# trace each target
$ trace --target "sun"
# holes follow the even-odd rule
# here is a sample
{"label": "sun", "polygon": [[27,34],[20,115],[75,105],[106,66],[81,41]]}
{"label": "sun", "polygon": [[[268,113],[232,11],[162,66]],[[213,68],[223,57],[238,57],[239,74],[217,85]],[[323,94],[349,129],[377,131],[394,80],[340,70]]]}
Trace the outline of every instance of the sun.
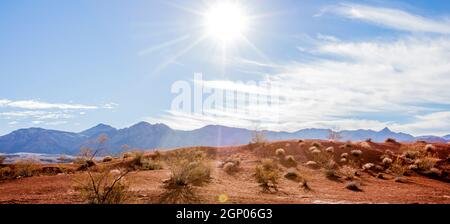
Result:
{"label": "sun", "polygon": [[249,24],[249,20],[247,16],[243,7],[236,2],[223,1],[215,4],[209,7],[204,17],[205,21],[205,25],[206,31],[208,36],[223,44],[228,44],[237,40],[244,35],[248,28]]}

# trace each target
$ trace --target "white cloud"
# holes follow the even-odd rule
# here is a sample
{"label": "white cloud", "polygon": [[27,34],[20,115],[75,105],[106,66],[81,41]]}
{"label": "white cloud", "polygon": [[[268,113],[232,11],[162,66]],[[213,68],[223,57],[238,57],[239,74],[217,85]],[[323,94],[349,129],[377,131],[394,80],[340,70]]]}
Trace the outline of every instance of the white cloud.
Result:
{"label": "white cloud", "polygon": [[413,134],[428,135],[437,135],[442,136],[450,134],[450,111],[443,111],[439,112],[431,113],[428,114],[415,116],[415,120],[413,122],[404,124],[394,125],[392,129],[405,132],[412,132]]}
{"label": "white cloud", "polygon": [[[172,112],[160,117],[161,121],[182,129],[189,129],[212,123],[240,127],[252,128],[254,124],[260,122],[263,128],[274,130],[293,131],[303,128],[320,127],[338,127],[342,129],[380,129],[388,125],[396,130],[417,134],[440,134],[446,132],[450,133],[450,126],[444,124],[427,129],[419,127],[426,122],[419,114],[432,114],[440,110],[431,106],[437,104],[450,106],[450,63],[450,38],[442,37],[418,37],[409,36],[400,38],[395,41],[332,42],[326,41],[312,49],[319,56],[317,60],[299,63],[279,63],[272,74],[262,81],[281,88],[279,95],[285,98],[278,107],[271,106],[260,108],[254,105],[241,106],[237,111],[229,110],[225,112],[217,111],[204,111],[204,115],[181,114]],[[242,83],[235,83],[229,80],[213,80],[200,83],[212,88],[228,90],[233,89],[252,94],[266,94],[265,90],[253,85]],[[401,116],[409,122],[401,123],[386,118],[377,120],[377,117]],[[333,55],[332,59],[322,59],[320,55]],[[372,119],[364,119],[370,114]]]}
{"label": "white cloud", "polygon": [[35,110],[58,109],[67,110],[91,109],[98,109],[98,107],[96,106],[91,106],[79,104],[67,104],[61,103],[63,104],[53,103],[44,102],[33,100],[24,100],[14,101],[6,99],[0,99],[0,107],[18,108],[22,109]]}
{"label": "white cloud", "polygon": [[397,9],[377,7],[355,4],[341,4],[337,6],[324,8],[324,12],[331,12],[344,17],[365,21],[381,26],[398,30],[416,32],[424,32],[446,34],[450,34],[450,21],[444,20],[430,19],[422,16],[416,15]]}
{"label": "white cloud", "polygon": [[60,111],[11,111],[7,112],[2,112],[0,113],[0,117],[6,118],[9,119],[30,119],[45,120],[49,120],[68,119],[72,118],[75,116],[68,112]]}
{"label": "white cloud", "polygon": [[[396,131],[401,131],[418,135],[429,134],[450,134],[450,55],[450,35],[450,22],[427,18],[399,10],[351,4],[343,4],[326,10],[346,17],[374,23],[387,27],[412,32],[393,39],[381,39],[377,38],[360,41],[350,41],[320,34],[302,46],[296,46],[311,57],[308,61],[271,63],[242,59],[236,61],[239,66],[248,68],[261,74],[268,73],[262,81],[281,88],[279,94],[283,99],[278,106],[258,107],[254,105],[241,106],[236,110],[205,110],[203,114],[189,114],[171,111],[160,117],[149,119],[153,121],[161,121],[178,128],[186,130],[200,127],[207,124],[219,124],[252,129],[256,124],[265,129],[287,131],[295,131],[302,128],[370,129],[378,130],[387,126]],[[233,82],[229,80],[211,80],[200,83],[209,87],[226,90],[233,89],[251,94],[266,94],[265,90],[251,84]],[[416,32],[422,32],[419,36]]]}

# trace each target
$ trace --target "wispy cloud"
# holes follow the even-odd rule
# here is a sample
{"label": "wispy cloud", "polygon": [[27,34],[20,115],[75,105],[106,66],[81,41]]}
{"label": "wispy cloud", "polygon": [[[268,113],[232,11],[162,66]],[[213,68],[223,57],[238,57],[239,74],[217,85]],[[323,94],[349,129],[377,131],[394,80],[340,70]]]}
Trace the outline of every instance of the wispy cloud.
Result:
{"label": "wispy cloud", "polygon": [[398,30],[406,31],[419,32],[439,33],[444,34],[450,34],[450,21],[443,19],[432,19],[417,15],[398,9],[377,7],[357,4],[341,4],[337,6],[327,7],[321,12],[321,14],[329,12],[352,19],[360,20],[372,23],[381,26]]}
{"label": "wispy cloud", "polygon": [[53,126],[65,124],[71,119],[86,115],[87,111],[98,110],[110,110],[115,108],[119,105],[115,103],[108,103],[103,105],[95,106],[79,104],[65,103],[51,103],[34,100],[18,100],[0,99],[0,119],[8,120],[8,125],[13,126],[21,125],[26,126],[30,125],[49,126]]}
{"label": "wispy cloud", "polygon": [[55,103],[51,103],[33,100],[20,100],[16,101],[5,99],[0,99],[0,107],[18,108],[22,109],[35,110],[56,109],[69,110],[78,110],[83,109],[87,110],[92,109],[98,109],[98,107],[97,106],[93,106],[78,104]]}
{"label": "wispy cloud", "polygon": [[[410,32],[394,39],[382,39],[378,38],[356,41],[350,41],[323,34],[319,34],[304,45],[296,46],[310,55],[309,60],[300,60],[294,62],[269,63],[239,58],[236,63],[240,66],[262,74],[266,73],[261,82],[282,89],[277,95],[284,99],[276,106],[268,106],[248,105],[237,108],[219,108],[203,110],[202,114],[194,114],[170,111],[166,114],[149,120],[154,121],[161,121],[180,129],[192,129],[208,124],[219,124],[252,129],[256,124],[263,129],[286,131],[294,131],[303,128],[373,129],[378,130],[387,126],[396,131],[402,131],[418,135],[427,134],[450,134],[450,62],[450,35],[450,26],[447,21],[428,18],[396,9],[382,8],[353,4],[342,4],[326,9],[337,15],[360,20],[391,28]],[[265,89],[248,83],[239,83],[228,80],[208,80],[194,85],[202,84],[208,88],[239,91],[244,93],[266,95]]]}

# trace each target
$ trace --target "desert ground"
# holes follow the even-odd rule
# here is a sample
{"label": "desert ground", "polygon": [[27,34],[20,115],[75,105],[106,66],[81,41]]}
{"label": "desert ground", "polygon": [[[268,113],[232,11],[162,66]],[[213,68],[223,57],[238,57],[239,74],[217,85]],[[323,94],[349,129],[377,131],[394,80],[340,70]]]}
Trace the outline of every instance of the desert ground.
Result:
{"label": "desert ground", "polygon": [[[196,201],[186,201],[182,203],[279,204],[343,204],[374,203],[378,204],[389,203],[450,203],[450,167],[450,144],[429,144],[424,142],[406,143],[391,142],[375,143],[370,141],[360,142],[347,142],[304,140],[282,141],[258,143],[228,147],[208,147],[188,148],[207,152],[211,165],[211,177],[205,185],[191,187],[192,194],[195,194]],[[48,164],[34,165],[40,172],[29,177],[3,178],[0,182],[0,204],[73,204],[88,203],[77,188],[78,181],[87,175],[87,171],[79,169],[80,164]],[[139,204],[161,203],[161,197],[166,192],[165,183],[172,176],[171,168],[161,158],[161,169],[149,170],[132,170],[123,179],[127,182],[129,198],[123,203]],[[277,190],[264,192],[255,177],[255,167],[261,164],[261,161],[268,158],[279,164],[278,169],[280,176],[277,181]],[[97,161],[95,166],[116,169],[126,168],[132,159],[118,156],[110,161]],[[418,170],[417,165],[421,166],[421,161],[428,158],[409,159],[408,151],[422,151],[433,156],[430,170]],[[329,161],[334,161],[333,175],[327,175],[329,168],[309,162],[316,159],[312,151],[318,149],[317,154],[330,154]],[[239,159],[239,167],[233,172],[226,172],[223,166],[223,162],[231,159]],[[296,172],[302,181],[298,181],[284,177],[287,172]],[[285,156],[293,156],[294,165],[283,163]],[[144,156],[153,160],[158,160],[154,152],[145,152]],[[351,190],[346,187],[350,182],[358,184],[358,189]],[[361,152],[354,161],[359,163],[350,163],[352,155]],[[351,177],[342,170],[351,166]],[[394,164],[400,160],[404,162],[394,170]],[[11,170],[15,169],[14,164],[2,166]],[[172,151],[161,151],[157,153],[163,155]],[[397,168],[401,168],[400,175]],[[308,188],[304,187],[306,181]]]}

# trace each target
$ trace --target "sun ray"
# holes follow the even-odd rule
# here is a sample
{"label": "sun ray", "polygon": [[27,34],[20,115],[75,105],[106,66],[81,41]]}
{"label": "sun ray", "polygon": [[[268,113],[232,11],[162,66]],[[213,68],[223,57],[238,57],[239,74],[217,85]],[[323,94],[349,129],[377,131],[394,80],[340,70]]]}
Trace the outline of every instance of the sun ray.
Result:
{"label": "sun ray", "polygon": [[197,10],[178,4],[165,0],[160,2],[162,3],[172,7],[183,11],[186,12],[196,15],[201,16],[203,15],[203,13]]}
{"label": "sun ray", "polygon": [[187,34],[175,39],[164,42],[157,45],[143,50],[139,52],[138,53],[139,56],[143,56],[154,52],[158,50],[166,48],[177,44],[186,40],[190,38],[190,35]]}
{"label": "sun ray", "polygon": [[180,57],[187,53],[188,52],[197,45],[207,38],[207,36],[205,35],[203,35],[186,47],[181,50],[164,62],[153,71],[153,74],[157,74],[162,71],[165,67],[172,63]]}

